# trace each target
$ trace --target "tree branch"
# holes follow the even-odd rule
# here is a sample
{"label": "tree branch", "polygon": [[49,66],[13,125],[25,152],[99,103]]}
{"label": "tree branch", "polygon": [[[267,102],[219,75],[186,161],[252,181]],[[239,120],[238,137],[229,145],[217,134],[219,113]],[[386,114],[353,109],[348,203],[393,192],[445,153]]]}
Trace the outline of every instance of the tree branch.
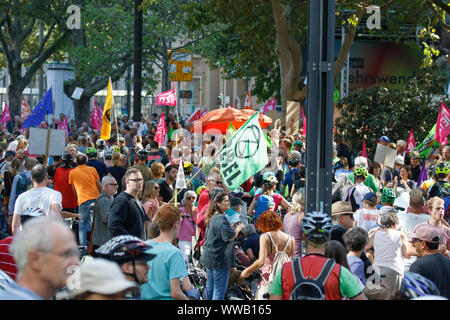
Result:
{"label": "tree branch", "polygon": [[20,60],[20,62],[24,64],[30,62],[31,62],[37,58],[42,52],[56,25],[57,24],[53,24],[48,32],[44,38],[37,53],[34,55],[30,57],[26,58]]}
{"label": "tree branch", "polygon": [[441,0],[427,0],[431,5],[435,5],[446,12],[448,16],[449,14],[450,16],[450,6],[448,4]]}
{"label": "tree branch", "polygon": [[21,33],[18,38],[18,42],[23,42],[26,37],[33,31],[35,23],[36,23],[36,18],[32,18],[32,20],[28,27],[26,28]]}

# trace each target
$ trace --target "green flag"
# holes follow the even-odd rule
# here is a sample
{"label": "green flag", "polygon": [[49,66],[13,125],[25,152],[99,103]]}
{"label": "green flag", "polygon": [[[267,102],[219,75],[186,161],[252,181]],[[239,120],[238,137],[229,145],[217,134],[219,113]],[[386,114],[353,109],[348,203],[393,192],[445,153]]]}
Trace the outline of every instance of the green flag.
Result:
{"label": "green flag", "polygon": [[433,150],[434,149],[439,147],[439,144],[435,139],[436,124],[435,123],[433,127],[430,131],[427,136],[414,150],[419,152],[420,158],[425,159],[429,159],[430,155]]}
{"label": "green flag", "polygon": [[257,112],[240,128],[235,133],[224,145],[220,150],[218,156],[218,160],[220,164],[220,169],[223,180],[229,189],[232,190],[238,187],[267,165],[268,161],[267,148],[267,141],[258,121]]}
{"label": "green flag", "polygon": [[264,132],[265,137],[267,142],[267,147],[269,148],[273,147],[271,146],[273,145],[266,132]]}

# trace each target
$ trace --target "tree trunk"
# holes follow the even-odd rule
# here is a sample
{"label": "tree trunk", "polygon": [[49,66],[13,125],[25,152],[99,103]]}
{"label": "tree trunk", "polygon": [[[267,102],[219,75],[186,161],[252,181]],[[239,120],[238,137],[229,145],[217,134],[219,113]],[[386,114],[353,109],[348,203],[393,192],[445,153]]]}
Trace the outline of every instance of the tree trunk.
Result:
{"label": "tree trunk", "polygon": [[281,89],[282,111],[283,117],[281,118],[282,126],[286,124],[287,100],[300,101],[301,93],[299,84],[300,82],[300,76],[302,69],[302,51],[300,46],[290,34],[288,28],[286,19],[284,13],[284,9],[279,0],[272,0],[272,6],[276,30],[276,45],[278,58],[280,67]]}
{"label": "tree trunk", "polygon": [[10,113],[12,119],[13,121],[15,116],[21,116],[21,101],[23,89],[15,85],[10,84],[8,88],[8,105]]}
{"label": "tree trunk", "polygon": [[74,105],[75,121],[78,127],[82,122],[86,122],[89,126],[90,124],[90,119],[91,115],[90,110],[90,100],[92,96],[83,94],[80,100],[73,100]]}

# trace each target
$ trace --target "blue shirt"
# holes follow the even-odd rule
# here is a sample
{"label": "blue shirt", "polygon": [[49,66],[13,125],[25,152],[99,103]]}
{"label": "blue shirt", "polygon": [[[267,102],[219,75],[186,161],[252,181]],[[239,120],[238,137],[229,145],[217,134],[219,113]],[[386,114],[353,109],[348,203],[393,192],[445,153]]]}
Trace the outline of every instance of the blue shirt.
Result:
{"label": "blue shirt", "polygon": [[17,193],[17,184],[19,179],[23,179],[23,178],[22,174],[26,177],[29,178],[31,178],[31,171],[25,171],[21,174],[20,173],[15,176],[14,175],[13,183],[12,183],[10,196],[9,203],[9,215],[13,215],[14,211],[15,205],[16,200],[19,195]]}
{"label": "blue shirt", "polygon": [[153,247],[148,252],[156,255],[156,257],[148,262],[150,269],[148,273],[148,282],[142,285],[141,286],[141,300],[173,300],[171,295],[170,284],[170,279],[181,279],[187,276],[186,265],[182,254],[180,250],[169,242],[165,242],[155,243],[150,240],[145,242]]}
{"label": "blue shirt", "polygon": [[2,291],[0,293],[0,300],[42,300],[44,299],[32,291],[15,283],[14,283],[7,287]]}
{"label": "blue shirt", "polygon": [[293,177],[295,173],[298,173],[298,169],[296,168],[293,169],[286,173],[284,181],[283,180],[282,185],[287,186],[291,191],[293,182],[294,182]]}
{"label": "blue shirt", "polygon": [[100,179],[99,180],[101,181],[103,177],[107,175],[109,172],[108,168],[106,166],[103,162],[99,161],[96,159],[91,159],[87,162],[87,166],[90,166],[95,168],[96,169]]}

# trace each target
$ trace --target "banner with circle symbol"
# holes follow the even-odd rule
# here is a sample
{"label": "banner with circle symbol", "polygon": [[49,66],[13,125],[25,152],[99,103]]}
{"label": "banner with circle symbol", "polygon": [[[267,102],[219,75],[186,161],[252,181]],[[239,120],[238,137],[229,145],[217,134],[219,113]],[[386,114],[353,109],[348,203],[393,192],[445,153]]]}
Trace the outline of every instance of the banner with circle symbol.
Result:
{"label": "banner with circle symbol", "polygon": [[220,169],[223,180],[229,189],[232,190],[238,187],[267,165],[268,161],[267,148],[267,141],[265,136],[258,121],[257,112],[240,128],[235,133],[225,144],[221,149],[219,153],[218,158],[220,165]]}

